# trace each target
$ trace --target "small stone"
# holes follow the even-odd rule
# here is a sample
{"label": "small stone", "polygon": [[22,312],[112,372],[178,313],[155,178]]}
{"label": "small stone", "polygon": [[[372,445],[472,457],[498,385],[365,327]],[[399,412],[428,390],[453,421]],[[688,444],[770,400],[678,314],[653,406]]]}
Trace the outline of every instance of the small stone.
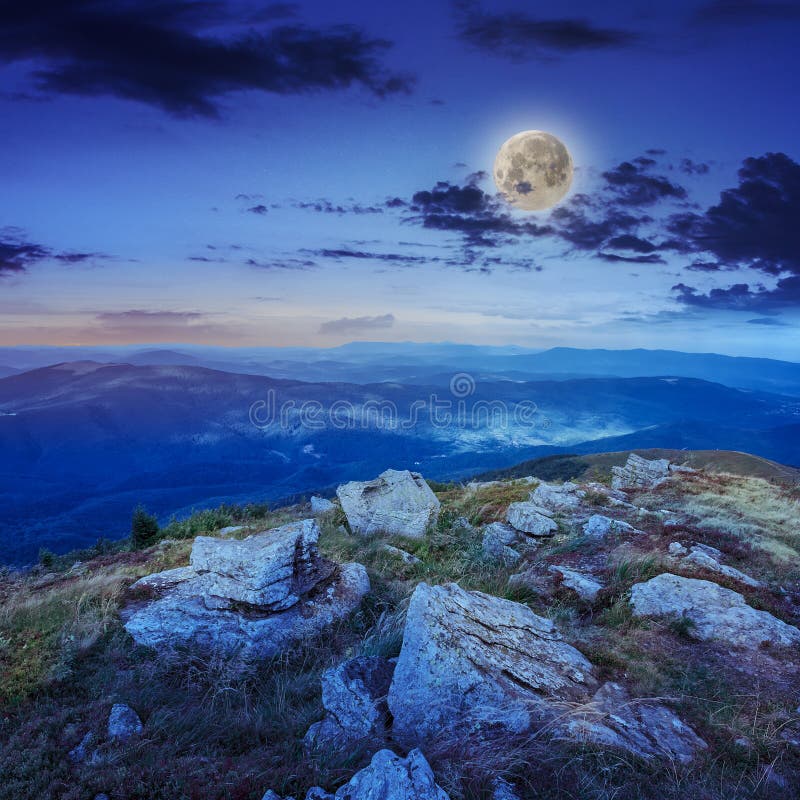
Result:
{"label": "small stone", "polygon": [[681,557],[685,556],[688,552],[687,548],[679,542],[671,542],[668,548],[668,552],[670,556],[677,557]]}
{"label": "small stone", "polygon": [[140,734],[143,729],[142,723],[135,711],[125,704],[114,704],[109,715],[108,724],[108,736],[113,741],[125,742],[134,736]]}
{"label": "small stone", "polygon": [[492,800],[520,800],[520,797],[513,785],[508,781],[501,777],[495,777],[492,782]]}
{"label": "small stone", "polygon": [[242,525],[234,525],[232,526],[226,526],[219,530],[219,536],[227,536],[242,530],[246,527]]}
{"label": "small stone", "polygon": [[405,564],[412,565],[420,563],[422,561],[416,556],[402,549],[389,544],[382,544],[380,549],[389,554],[402,560]]}
{"label": "small stone", "polygon": [[593,515],[589,519],[583,526],[584,535],[599,538],[603,538],[609,535],[624,533],[642,533],[628,523],[620,520],[615,520],[603,515]]}
{"label": "small stone", "polygon": [[333,502],[328,499],[317,496],[311,496],[310,503],[312,514],[323,514],[334,510],[335,506]]}
{"label": "small stone", "polygon": [[548,571],[561,577],[561,584],[575,592],[580,598],[589,602],[593,602],[597,597],[598,593],[603,589],[603,585],[593,577],[565,567],[557,565],[553,565],[548,568]]}
{"label": "small stone", "polygon": [[669,476],[670,462],[666,459],[647,460],[635,454],[630,454],[624,467],[612,466],[612,488],[616,489],[631,488],[653,488],[664,482]]}
{"label": "small stone", "polygon": [[94,733],[90,731],[85,734],[80,743],[69,752],[69,757],[72,762],[78,764],[91,760],[91,755],[90,750],[94,744],[95,738]]}

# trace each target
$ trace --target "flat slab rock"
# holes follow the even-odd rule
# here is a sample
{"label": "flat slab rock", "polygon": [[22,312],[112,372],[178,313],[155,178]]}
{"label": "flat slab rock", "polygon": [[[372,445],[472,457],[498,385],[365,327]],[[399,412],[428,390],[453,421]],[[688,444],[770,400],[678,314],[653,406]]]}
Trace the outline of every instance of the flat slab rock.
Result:
{"label": "flat slab rock", "polygon": [[604,587],[602,583],[592,576],[560,565],[551,565],[548,569],[548,571],[561,579],[561,585],[573,591],[582,599],[591,602],[595,600],[598,594]]}
{"label": "flat slab rock", "polygon": [[557,524],[552,518],[549,511],[531,502],[516,502],[509,505],[506,517],[509,524],[519,531],[534,536],[549,536],[554,534],[558,528]]}
{"label": "flat slab rock", "polygon": [[152,599],[131,603],[121,612],[125,628],[137,643],[157,648],[194,645],[245,658],[276,655],[298,640],[316,635],[335,621],[345,617],[357,607],[370,587],[365,567],[354,563],[339,566],[320,558],[317,549],[318,528],[314,520],[305,520],[249,537],[241,542],[198,536],[193,547],[189,566],[147,576],[130,588],[147,593]]}
{"label": "flat slab rock", "polygon": [[756,588],[762,586],[760,582],[743,572],[731,566],[720,563],[719,559],[708,552],[708,548],[695,545],[690,550],[685,556],[684,560],[690,562],[699,567],[728,577],[752,588]]}
{"label": "flat slab rock", "polygon": [[386,700],[395,665],[383,657],[358,657],[325,671],[322,677],[322,700],[327,716],[309,728],[304,740],[305,745],[310,748],[342,749],[367,739],[382,740],[386,735],[388,727],[388,708]]}
{"label": "flat slab rock", "polygon": [[549,701],[578,699],[596,684],[590,663],[580,652],[564,641],[551,621],[535,615],[527,606],[478,592],[467,592],[454,583],[433,587],[423,583],[416,588],[409,605],[402,647],[389,693],[389,708],[393,716],[393,735],[398,741],[413,745],[444,731],[467,732],[498,728],[518,733],[529,729],[535,721],[550,714]]}
{"label": "flat slab rock", "polygon": [[764,646],[788,646],[800,644],[800,630],[778,619],[768,612],[755,609],[748,605],[741,594],[709,581],[682,577],[667,572],[645,582],[634,585],[631,590],[630,602],[635,616],[659,616],[684,617],[692,623],[688,631],[689,635],[702,640],[715,640],[744,648],[758,648]]}
{"label": "flat slab rock", "polygon": [[541,482],[531,494],[530,498],[531,502],[543,508],[553,511],[567,511],[577,509],[585,493],[576,483],[566,482],[560,485]]}
{"label": "flat slab rock", "polygon": [[617,683],[607,683],[600,688],[586,707],[570,715],[569,720],[558,730],[557,737],[622,750],[644,759],[667,758],[685,764],[691,762],[697,753],[707,748],[707,744],[687,725],[662,703],[646,700],[631,700],[626,690]]}
{"label": "flat slab rock", "polygon": [[430,526],[436,524],[441,503],[420,474],[404,470],[389,470],[385,471],[376,479],[365,482],[349,482],[337,488],[337,495],[353,533],[364,535],[382,533],[419,538],[423,537]]}

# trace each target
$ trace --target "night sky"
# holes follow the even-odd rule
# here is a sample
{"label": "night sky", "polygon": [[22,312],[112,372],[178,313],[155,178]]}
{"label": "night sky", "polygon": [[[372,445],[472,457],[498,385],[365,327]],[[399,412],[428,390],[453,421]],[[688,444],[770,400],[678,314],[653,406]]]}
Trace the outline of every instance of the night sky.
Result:
{"label": "night sky", "polygon": [[[800,4],[779,2],[464,2],[435,1],[278,3],[191,1],[0,0],[0,345],[183,342],[235,345],[333,345],[352,340],[450,341],[531,346],[652,347],[800,359]],[[534,213],[513,210],[496,195],[490,172],[497,148],[511,135],[526,128],[550,131],[569,147],[577,170],[572,191],[554,210]]]}

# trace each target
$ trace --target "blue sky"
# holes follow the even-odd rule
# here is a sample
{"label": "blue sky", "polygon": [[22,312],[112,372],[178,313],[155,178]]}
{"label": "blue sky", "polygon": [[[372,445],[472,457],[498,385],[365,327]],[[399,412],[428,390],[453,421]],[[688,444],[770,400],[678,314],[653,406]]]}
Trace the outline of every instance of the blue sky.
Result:
{"label": "blue sky", "polygon": [[[0,5],[0,173],[0,344],[172,342],[330,346],[354,339],[453,341],[534,346],[661,347],[796,359],[800,356],[800,244],[790,222],[800,214],[800,117],[797,100],[799,5],[780,2],[566,3],[368,3],[120,2],[42,0]],[[568,144],[578,171],[570,196],[553,213],[518,213],[497,200],[489,173],[497,149],[512,133],[532,128],[550,131]]]}

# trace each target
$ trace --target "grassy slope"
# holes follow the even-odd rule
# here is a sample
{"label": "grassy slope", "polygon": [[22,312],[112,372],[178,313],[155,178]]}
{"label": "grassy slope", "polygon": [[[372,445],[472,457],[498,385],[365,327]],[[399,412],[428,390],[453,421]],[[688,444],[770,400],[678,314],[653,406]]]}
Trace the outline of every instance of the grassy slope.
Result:
{"label": "grassy slope", "polygon": [[548,456],[523,462],[512,467],[480,473],[478,480],[503,480],[532,476],[547,480],[565,480],[577,478],[588,480],[608,478],[612,466],[623,465],[632,452],[649,459],[666,458],[672,462],[712,472],[721,472],[788,482],[792,484],[800,483],[800,470],[761,457],[735,451],[715,450],[697,450],[693,451],[662,449],[643,449],[597,454],[575,455],[569,454]]}
{"label": "grassy slope", "polygon": [[[603,679],[623,680],[639,696],[665,697],[712,747],[694,765],[646,764],[602,749],[557,746],[544,740],[504,738],[499,747],[449,741],[425,751],[452,800],[488,798],[491,777],[500,772],[515,780],[525,798],[641,798],[649,800],[787,798],[800,782],[800,757],[782,736],[800,726],[796,708],[800,691],[797,653],[737,655],[711,644],[693,642],[680,625],[632,619],[625,597],[630,585],[666,570],[681,571],[665,554],[670,540],[701,541],[724,550],[730,563],[775,586],[800,589],[800,494],[782,481],[725,474],[682,475],[636,501],[647,509],[680,508],[693,514],[684,532],[667,531],[655,513],[630,519],[648,535],[591,542],[563,520],[558,535],[527,555],[525,565],[512,570],[483,558],[480,530],[459,527],[455,520],[464,515],[475,525],[502,518],[509,503],[526,497],[531,486],[511,481],[472,491],[455,485],[437,487],[443,508],[438,528],[422,541],[392,540],[416,554],[421,563],[408,566],[380,548],[382,539],[362,540],[343,532],[336,512],[322,520],[321,550],[338,561],[358,560],[368,567],[373,589],[359,613],[321,638],[241,675],[226,660],[194,653],[172,658],[135,646],[120,625],[117,611],[128,587],[138,576],[187,563],[193,537],[239,521],[247,526],[240,536],[307,514],[306,508],[207,511],[167,531],[171,538],[145,551],[101,553],[72,569],[65,558],[31,576],[6,575],[0,583],[0,797],[77,800],[105,791],[113,798],[233,798],[259,800],[267,787],[301,798],[311,784],[335,789],[366,761],[368,752],[304,756],[300,742],[308,726],[322,715],[319,678],[324,668],[360,653],[393,656],[399,652],[405,604],[416,583],[456,580],[463,586],[525,602],[537,613],[554,619],[568,640],[590,657]],[[145,734],[128,748],[114,748],[103,742],[104,725],[112,702],[129,702],[145,720]],[[608,586],[590,606],[555,584],[546,568],[554,562],[594,570]],[[748,602],[798,624],[797,610],[780,591],[746,590]],[[67,753],[89,729],[97,733],[100,757],[96,765],[71,765]],[[509,589],[509,573],[526,567],[532,576],[526,589]],[[787,791],[768,780],[770,767],[789,781]],[[616,453],[589,465],[602,472],[619,459]],[[598,512],[620,515],[596,498]]]}

